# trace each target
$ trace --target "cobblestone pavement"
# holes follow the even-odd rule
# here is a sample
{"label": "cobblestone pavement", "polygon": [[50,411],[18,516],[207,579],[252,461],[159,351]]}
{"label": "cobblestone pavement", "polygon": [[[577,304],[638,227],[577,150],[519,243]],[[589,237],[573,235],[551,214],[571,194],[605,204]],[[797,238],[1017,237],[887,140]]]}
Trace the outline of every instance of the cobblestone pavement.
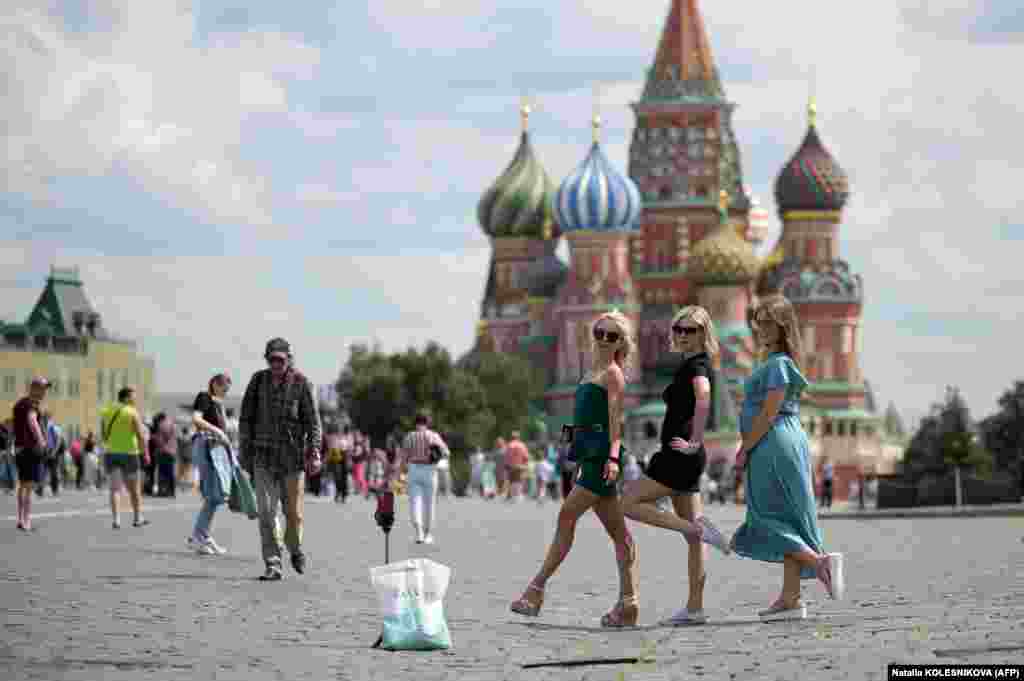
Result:
{"label": "cobblestone pavement", "polygon": [[[706,606],[711,619],[704,627],[668,628],[654,624],[680,606],[685,593],[685,544],[679,536],[643,527],[633,530],[639,546],[641,628],[624,631],[601,631],[597,620],[616,598],[614,553],[594,515],[582,519],[572,554],[550,585],[541,618],[532,620],[509,614],[508,605],[535,571],[553,531],[556,504],[441,500],[436,546],[412,545],[403,498],[391,544],[392,560],[424,555],[454,568],[446,607],[455,647],[442,653],[396,653],[369,649],[381,626],[367,570],[383,562],[383,537],[371,519],[373,504],[358,498],[343,506],[315,499],[307,503],[306,545],[312,561],[305,577],[287,571],[284,582],[264,585],[255,579],[261,570],[255,522],[224,512],[217,517],[214,534],[232,551],[225,557],[199,557],[183,544],[197,500],[148,500],[150,528],[112,530],[99,493],[70,493],[35,502],[36,530],[28,536],[14,529],[14,497],[0,497],[4,562],[0,577],[0,678],[60,680],[217,679],[417,679],[558,679],[882,679],[888,662],[1021,662],[1024,652],[1024,518],[822,520],[828,547],[846,553],[848,599],[829,602],[818,583],[804,583],[810,616],[805,622],[760,624],[754,614],[779,592],[780,568],[711,553]],[[522,663],[598,657],[638,657],[640,664],[524,670]],[[714,506],[708,514],[729,532],[740,523],[742,509]]]}

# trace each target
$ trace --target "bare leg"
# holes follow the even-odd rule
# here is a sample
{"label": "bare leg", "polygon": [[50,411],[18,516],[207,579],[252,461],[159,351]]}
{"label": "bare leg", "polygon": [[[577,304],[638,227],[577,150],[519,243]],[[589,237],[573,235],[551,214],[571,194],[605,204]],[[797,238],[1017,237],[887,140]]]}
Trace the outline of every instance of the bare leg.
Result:
{"label": "bare leg", "polygon": [[636,594],[635,568],[638,558],[638,550],[635,542],[626,525],[620,501],[614,497],[604,497],[594,506],[595,512],[615,545],[615,552],[620,578],[620,601]]}
{"label": "bare leg", "polygon": [[[688,567],[689,593],[686,607],[691,611],[703,609],[703,595],[706,577],[705,568],[705,561],[707,557],[707,547],[701,542],[690,536],[686,536],[688,547]],[[702,501],[699,494],[673,495],[672,500],[677,515],[692,523],[698,517],[702,515]]]}
{"label": "bare leg", "polygon": [[114,523],[118,525],[119,521],[120,501],[119,497],[123,479],[123,474],[121,469],[116,467],[111,467],[109,477],[109,483],[110,505]]}
{"label": "bare leg", "polygon": [[142,519],[142,479],[138,476],[125,481],[134,515],[134,520],[137,522]]}
{"label": "bare leg", "polygon": [[665,496],[673,496],[677,493],[670,488],[648,478],[644,477],[629,484],[623,497],[621,503],[624,515],[632,520],[649,525],[679,532],[688,537],[699,537],[701,532],[700,527],[688,519],[684,519],[678,515],[659,511],[653,502]]}
{"label": "bare leg", "polygon": [[779,600],[788,607],[793,608],[800,599],[801,591],[801,581],[800,576],[802,568],[807,567],[813,569],[817,567],[819,555],[808,550],[786,554],[784,558],[783,568],[784,570],[782,590]]}

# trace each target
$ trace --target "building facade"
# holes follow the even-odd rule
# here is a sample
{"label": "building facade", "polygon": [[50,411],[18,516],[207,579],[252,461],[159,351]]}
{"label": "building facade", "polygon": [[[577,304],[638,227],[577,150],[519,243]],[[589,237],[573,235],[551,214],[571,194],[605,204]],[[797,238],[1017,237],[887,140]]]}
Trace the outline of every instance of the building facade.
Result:
{"label": "building facade", "polygon": [[[816,459],[830,458],[835,465],[838,496],[862,472],[889,472],[901,452],[882,438],[881,418],[859,364],[863,283],[838,253],[838,232],[848,191],[846,175],[821,143],[813,109],[805,140],[777,177],[775,199],[784,227],[778,244],[763,262],[754,251],[765,238],[767,213],[745,189],[739,146],[732,122],[733,103],[726,96],[696,0],[673,0],[640,99],[632,105],[635,119],[626,174],[619,171],[606,159],[599,142],[600,119],[594,117],[594,143],[581,164],[556,188],[544,170],[531,143],[525,106],[520,144],[511,163],[480,199],[477,219],[493,245],[474,352],[521,352],[547,371],[550,385],[544,399],[549,432],[571,419],[574,390],[588,360],[588,325],[604,310],[619,309],[636,324],[640,356],[627,390],[627,439],[638,448],[654,447],[665,408],[660,397],[680,361],[667,350],[668,325],[675,311],[685,304],[701,304],[713,315],[720,338],[719,386],[708,444],[712,459],[731,465],[740,440],[735,417],[744,382],[757,360],[749,315],[759,296],[781,291],[796,304],[808,350],[805,372],[812,383],[805,397],[804,419]],[[571,261],[566,265],[554,254],[559,238],[567,238]]]}
{"label": "building facade", "polygon": [[77,269],[52,268],[45,287],[25,323],[0,325],[0,412],[9,418],[15,402],[26,394],[31,377],[42,374],[53,383],[45,404],[59,424],[72,436],[83,436],[91,430],[99,434],[99,414],[103,406],[115,400],[119,389],[129,385],[135,387],[140,410],[145,412],[147,403],[155,398],[155,366],[152,359],[141,356],[134,341],[117,338],[104,325],[101,316],[88,300]]}

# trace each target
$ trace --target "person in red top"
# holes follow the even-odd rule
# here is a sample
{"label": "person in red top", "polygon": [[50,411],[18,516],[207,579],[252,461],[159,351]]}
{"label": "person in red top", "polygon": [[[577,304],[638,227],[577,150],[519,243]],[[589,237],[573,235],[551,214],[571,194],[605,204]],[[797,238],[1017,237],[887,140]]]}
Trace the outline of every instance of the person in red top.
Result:
{"label": "person in red top", "polygon": [[28,395],[17,402],[13,409],[13,417],[16,463],[18,474],[17,497],[17,528],[26,532],[31,530],[31,497],[34,486],[42,480],[42,470],[47,443],[40,421],[40,406],[46,396],[50,383],[46,378],[37,376],[31,380]]}
{"label": "person in red top", "polygon": [[529,470],[529,453],[526,446],[522,441],[519,431],[512,431],[510,440],[506,445],[504,462],[506,469],[506,477],[509,482],[507,500],[517,500],[523,495],[523,485]]}
{"label": "person in red top", "polygon": [[72,441],[69,447],[69,451],[74,463],[75,481],[76,489],[81,490],[84,472],[84,462],[82,456],[82,443],[76,436]]}

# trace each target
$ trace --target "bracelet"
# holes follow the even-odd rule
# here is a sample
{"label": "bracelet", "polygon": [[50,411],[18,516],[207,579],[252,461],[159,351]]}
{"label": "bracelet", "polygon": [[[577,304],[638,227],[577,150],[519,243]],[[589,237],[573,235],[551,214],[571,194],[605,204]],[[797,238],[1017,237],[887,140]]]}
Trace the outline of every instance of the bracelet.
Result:
{"label": "bracelet", "polygon": [[613,462],[617,465],[618,465],[620,461],[619,457],[609,457],[609,461],[612,462]]}

